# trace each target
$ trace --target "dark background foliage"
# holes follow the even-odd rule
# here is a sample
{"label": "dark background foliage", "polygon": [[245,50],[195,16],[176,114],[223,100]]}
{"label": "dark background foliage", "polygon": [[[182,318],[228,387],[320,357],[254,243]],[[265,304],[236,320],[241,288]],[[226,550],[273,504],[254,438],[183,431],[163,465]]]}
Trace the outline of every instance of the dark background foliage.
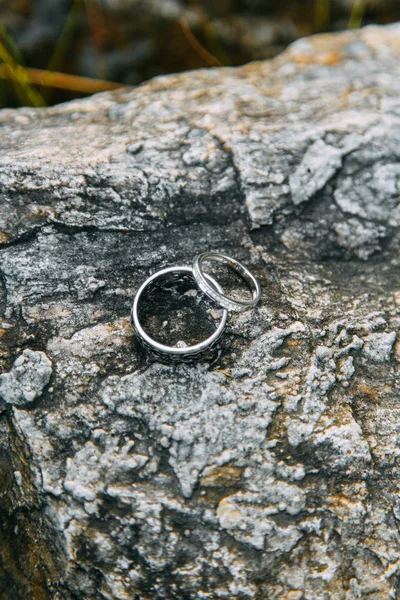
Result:
{"label": "dark background foliage", "polygon": [[358,27],[370,23],[387,23],[400,19],[400,0],[223,0],[0,0],[0,106],[39,105],[52,104],[105,89],[113,89],[114,84],[133,85],[160,74],[219,65],[239,65],[252,60],[268,58],[278,53],[294,40],[312,33]]}

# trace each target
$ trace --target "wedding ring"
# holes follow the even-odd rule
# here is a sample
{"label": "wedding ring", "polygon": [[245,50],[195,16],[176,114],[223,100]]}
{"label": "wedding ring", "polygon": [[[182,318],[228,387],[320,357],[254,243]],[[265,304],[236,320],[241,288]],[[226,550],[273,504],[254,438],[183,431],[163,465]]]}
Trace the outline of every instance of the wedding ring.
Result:
{"label": "wedding ring", "polygon": [[[248,269],[238,261],[221,253],[208,251],[200,254],[196,257],[193,266],[193,275],[199,287],[208,297],[212,299],[225,309],[231,311],[241,312],[253,307],[260,301],[261,295],[261,289],[259,283]],[[206,261],[217,261],[229,267],[239,274],[239,275],[247,284],[251,292],[252,296],[251,300],[244,300],[234,299],[224,294],[222,290],[214,285],[214,281],[210,282],[209,276],[203,270],[203,263]]]}
{"label": "wedding ring", "polygon": [[[196,356],[213,347],[220,337],[225,327],[228,314],[227,310],[223,310],[221,319],[217,328],[211,336],[204,340],[194,345],[178,344],[174,346],[165,345],[151,337],[145,330],[140,321],[140,308],[143,294],[155,292],[158,286],[162,285],[162,279],[166,276],[177,280],[188,279],[194,280],[194,276],[192,267],[186,266],[175,266],[160,270],[145,281],[141,286],[137,292],[133,303],[132,312],[132,322],[137,335],[143,345],[162,357],[168,357],[173,360],[183,360],[186,358],[196,358]],[[205,274],[204,278],[210,289],[215,290],[218,294],[222,295],[223,291],[219,284],[209,275]]]}

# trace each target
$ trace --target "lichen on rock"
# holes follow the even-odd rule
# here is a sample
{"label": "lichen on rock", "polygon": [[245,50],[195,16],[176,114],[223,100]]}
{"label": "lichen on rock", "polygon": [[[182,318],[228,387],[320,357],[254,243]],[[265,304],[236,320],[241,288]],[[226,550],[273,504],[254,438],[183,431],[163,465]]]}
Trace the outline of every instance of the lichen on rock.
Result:
{"label": "lichen on rock", "polygon": [[15,360],[10,372],[0,375],[0,398],[9,404],[18,405],[24,405],[32,402],[41,395],[43,390],[49,382],[52,372],[52,364],[44,352],[37,352],[27,349]]}

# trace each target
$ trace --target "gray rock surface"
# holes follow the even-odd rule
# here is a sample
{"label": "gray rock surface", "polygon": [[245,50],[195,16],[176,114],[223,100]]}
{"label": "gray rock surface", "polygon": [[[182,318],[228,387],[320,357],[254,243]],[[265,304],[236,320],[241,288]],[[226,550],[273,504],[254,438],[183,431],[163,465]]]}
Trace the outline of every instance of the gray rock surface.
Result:
{"label": "gray rock surface", "polygon": [[27,348],[16,360],[10,372],[0,375],[0,398],[6,402],[11,404],[20,405],[33,402],[36,398],[42,395],[44,389],[49,382],[52,372],[51,362],[43,352],[35,352]]}
{"label": "gray rock surface", "polygon": [[[400,592],[399,409],[400,237],[399,180],[400,100],[399,25],[301,40],[271,62],[254,63],[240,69],[219,69],[157,79],[135,90],[97,96],[50,109],[0,112],[1,249],[0,340],[3,373],[0,453],[0,597],[7,599],[196,599],[341,600],[397,598]],[[189,263],[197,252],[211,248],[232,254],[250,266],[263,284],[263,301],[258,309],[233,316],[215,362],[165,366],[143,354],[134,339],[128,316],[134,292],[145,276],[162,266]],[[23,396],[37,357],[45,373],[34,379],[35,400]],[[200,336],[206,326],[194,317],[188,330]],[[7,382],[22,379],[22,387],[8,392]],[[21,354],[27,370],[18,378]],[[155,316],[155,326],[162,327],[164,315]]]}

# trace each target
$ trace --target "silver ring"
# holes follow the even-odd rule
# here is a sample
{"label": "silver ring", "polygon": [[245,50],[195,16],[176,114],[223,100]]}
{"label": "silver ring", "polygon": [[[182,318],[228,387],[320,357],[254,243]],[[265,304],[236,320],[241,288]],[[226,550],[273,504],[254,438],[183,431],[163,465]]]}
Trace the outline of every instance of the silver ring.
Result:
{"label": "silver ring", "polygon": [[[139,316],[139,306],[142,294],[147,289],[152,287],[157,279],[168,274],[175,275],[178,280],[183,276],[188,275],[194,279],[193,270],[190,266],[176,266],[163,269],[159,271],[147,279],[141,286],[137,292],[133,303],[132,312],[132,322],[137,335],[144,346],[150,349],[154,352],[163,356],[167,355],[171,358],[182,359],[186,357],[195,357],[213,346],[219,339],[225,327],[228,314],[227,310],[223,311],[221,320],[215,332],[208,338],[194,345],[181,347],[165,345],[157,341],[147,334],[140,323]],[[211,287],[215,286],[219,293],[223,291],[217,282],[210,276],[206,275],[207,281]]]}
{"label": "silver ring", "polygon": [[[193,275],[198,285],[203,292],[225,309],[232,311],[241,312],[256,305],[260,301],[261,295],[261,289],[259,283],[246,267],[236,260],[220,253],[214,252],[203,252],[196,257],[193,266]],[[252,300],[235,300],[225,295],[222,290],[216,289],[209,281],[209,276],[203,270],[202,265],[205,260],[217,261],[229,267],[238,273],[244,280],[248,284],[252,294]]]}

